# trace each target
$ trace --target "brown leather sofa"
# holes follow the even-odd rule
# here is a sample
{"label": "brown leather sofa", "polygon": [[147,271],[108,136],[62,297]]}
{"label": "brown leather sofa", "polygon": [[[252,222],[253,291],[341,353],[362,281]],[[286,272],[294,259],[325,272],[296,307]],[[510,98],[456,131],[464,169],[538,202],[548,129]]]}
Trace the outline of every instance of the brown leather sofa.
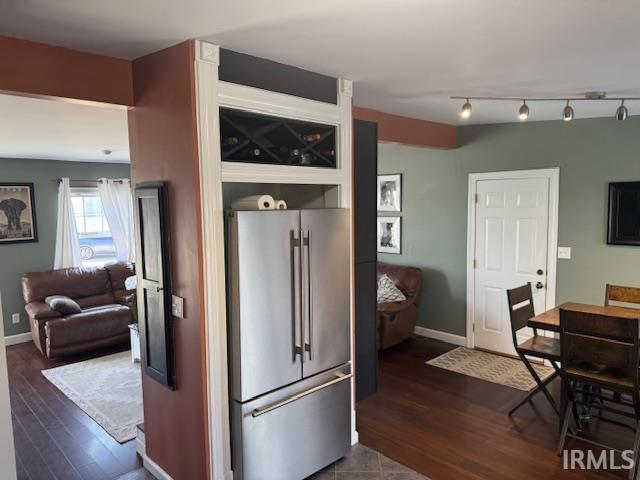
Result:
{"label": "brown leather sofa", "polygon": [[422,285],[422,272],[420,268],[377,263],[377,276],[378,280],[384,273],[389,276],[406,297],[405,301],[378,304],[378,349],[385,349],[398,344],[410,337],[413,333],[417,319]]}
{"label": "brown leather sofa", "polygon": [[[23,295],[26,305],[33,341],[38,349],[49,358],[73,355],[101,348],[125,344],[129,341],[129,332],[128,325],[132,323],[132,316],[130,308],[131,296],[124,286],[125,279],[135,273],[133,264],[117,263],[103,267],[81,268],[72,268],[24,274],[21,279]],[[45,298],[54,295],[64,295],[76,301],[82,309],[80,313],[64,316],[49,307],[45,302]]]}

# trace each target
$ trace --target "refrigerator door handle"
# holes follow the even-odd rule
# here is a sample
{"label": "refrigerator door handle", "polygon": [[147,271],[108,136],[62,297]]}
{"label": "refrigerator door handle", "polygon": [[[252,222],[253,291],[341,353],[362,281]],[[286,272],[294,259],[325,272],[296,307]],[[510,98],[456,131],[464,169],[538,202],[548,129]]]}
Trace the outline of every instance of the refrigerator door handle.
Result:
{"label": "refrigerator door handle", "polygon": [[[292,361],[295,363],[297,355],[303,356],[303,351],[301,343],[303,343],[302,332],[298,332],[298,325],[302,323],[299,320],[302,310],[302,302],[300,293],[301,281],[301,235],[296,238],[296,231],[292,230],[290,232],[291,257],[292,299],[292,316],[293,320],[292,339]],[[296,302],[300,302],[300,308],[297,308]],[[297,342],[300,338],[300,344]]]}
{"label": "refrigerator door handle", "polygon": [[306,246],[306,275],[307,283],[306,281],[307,297],[306,295],[307,302],[306,307],[308,334],[308,343],[305,343],[305,350],[309,355],[309,360],[312,361],[313,359],[312,347],[313,343],[313,300],[312,302],[313,288],[311,254],[312,245],[311,234],[311,230],[307,230],[306,235],[303,242],[303,246]]}
{"label": "refrigerator door handle", "polygon": [[335,373],[336,378],[312,388],[292,396],[282,401],[269,406],[253,410],[252,417],[257,417],[263,415],[300,399],[306,396],[333,385],[351,378],[353,373],[346,374],[344,373]]}

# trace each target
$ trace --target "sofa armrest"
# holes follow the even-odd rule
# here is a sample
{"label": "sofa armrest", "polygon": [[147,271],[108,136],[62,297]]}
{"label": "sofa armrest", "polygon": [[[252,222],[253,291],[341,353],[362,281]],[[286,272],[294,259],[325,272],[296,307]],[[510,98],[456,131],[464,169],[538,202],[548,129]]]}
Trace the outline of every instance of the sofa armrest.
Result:
{"label": "sofa armrest", "polygon": [[58,312],[50,308],[46,303],[37,301],[26,304],[25,309],[28,314],[30,318],[38,320],[45,319],[56,318],[60,318],[62,315]]}
{"label": "sofa armrest", "polygon": [[414,298],[407,298],[406,300],[399,302],[392,302],[388,303],[378,304],[377,309],[378,313],[383,314],[391,315],[396,314],[415,304]]}
{"label": "sofa armrest", "polygon": [[117,303],[131,308],[133,304],[134,294],[127,294],[117,299]]}

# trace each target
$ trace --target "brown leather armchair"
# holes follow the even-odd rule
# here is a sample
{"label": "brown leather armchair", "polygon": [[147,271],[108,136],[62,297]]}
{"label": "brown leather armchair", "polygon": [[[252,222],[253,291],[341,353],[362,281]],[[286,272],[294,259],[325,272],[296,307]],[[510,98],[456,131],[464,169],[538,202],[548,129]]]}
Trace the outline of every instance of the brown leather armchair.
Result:
{"label": "brown leather armchair", "polygon": [[[84,268],[72,268],[25,274],[21,277],[23,295],[26,305],[32,337],[35,345],[43,354],[50,358],[81,353],[105,347],[127,344],[130,336],[128,326],[133,320],[130,307],[130,292],[125,291],[124,280],[135,273],[133,264],[125,263],[116,263],[104,267]],[[45,298],[52,295],[64,295],[76,301],[82,309],[82,312],[65,316],[50,308],[45,302]]]}
{"label": "brown leather armchair", "polygon": [[400,343],[410,337],[413,333],[417,319],[422,285],[422,272],[420,268],[377,263],[377,276],[378,280],[383,274],[388,275],[407,298],[401,302],[378,304],[378,349],[385,349]]}

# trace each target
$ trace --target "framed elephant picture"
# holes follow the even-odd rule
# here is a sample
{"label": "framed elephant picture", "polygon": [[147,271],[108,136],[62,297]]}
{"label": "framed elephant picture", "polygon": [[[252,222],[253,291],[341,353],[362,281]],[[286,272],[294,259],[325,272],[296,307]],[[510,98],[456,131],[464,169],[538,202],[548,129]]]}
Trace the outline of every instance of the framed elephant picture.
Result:
{"label": "framed elephant picture", "polygon": [[0,183],[0,244],[22,242],[33,242],[37,241],[37,233],[33,187],[33,183]]}

